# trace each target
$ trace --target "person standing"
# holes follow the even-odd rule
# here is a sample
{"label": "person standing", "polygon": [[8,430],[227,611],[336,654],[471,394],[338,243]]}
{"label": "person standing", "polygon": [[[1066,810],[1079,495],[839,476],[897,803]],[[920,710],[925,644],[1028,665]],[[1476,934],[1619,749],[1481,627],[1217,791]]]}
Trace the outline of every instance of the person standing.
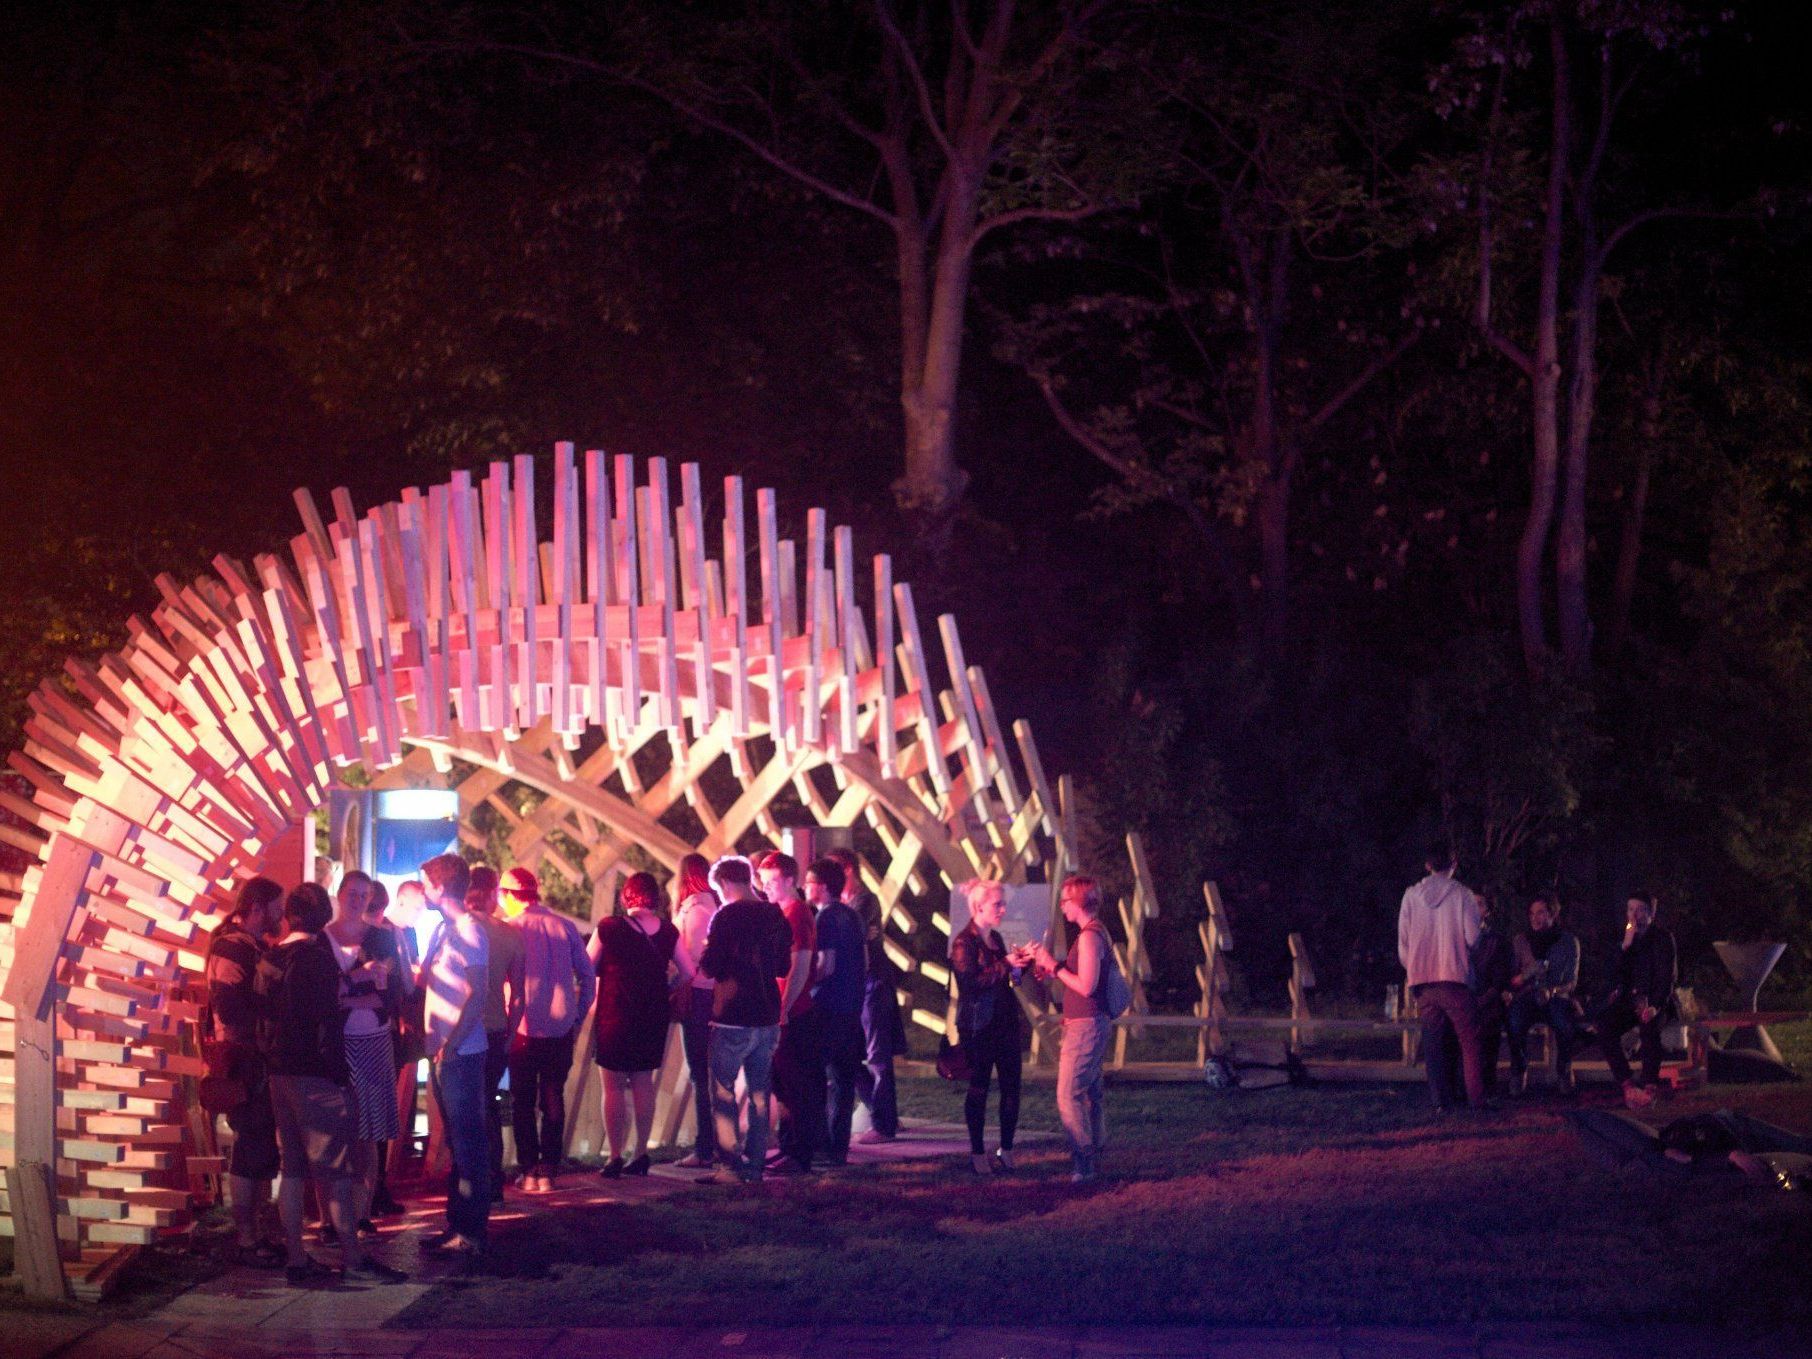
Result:
{"label": "person standing", "polygon": [[[773,1056],[778,1044],[781,1000],[778,979],[788,968],[794,935],[781,909],[755,895],[748,862],[731,856],[716,863],[712,877],[725,902],[713,920],[699,966],[713,981],[712,1016],[708,1056],[717,1159],[724,1171],[701,1177],[700,1183],[759,1182],[763,1176],[769,1125]],[[746,1080],[748,1100],[747,1140],[739,1132],[739,1108],[736,1089],[739,1076]]]}
{"label": "person standing", "polygon": [[846,875],[842,900],[854,909],[864,925],[867,965],[862,1014],[865,1049],[865,1064],[857,1074],[856,1096],[869,1110],[871,1127],[855,1139],[858,1143],[877,1144],[895,1140],[899,1126],[894,1057],[907,1049],[897,990],[899,973],[886,952],[880,900],[862,884],[858,859],[850,850],[838,848],[827,855],[842,866]]}
{"label": "person standing", "polygon": [[1043,942],[1032,943],[1017,958],[1033,960],[1042,976],[1061,985],[1063,1022],[1057,1085],[1058,1112],[1073,1158],[1072,1184],[1088,1183],[1098,1175],[1105,1144],[1103,1067],[1112,1023],[1101,993],[1106,969],[1113,966],[1107,933],[1099,918],[1101,895],[1097,880],[1087,875],[1070,876],[1060,888],[1059,903],[1065,920],[1077,930],[1075,943],[1060,969]]}
{"label": "person standing", "polygon": [[1555,1046],[1557,1078],[1562,1092],[1572,1091],[1571,1058],[1578,1039],[1578,1006],[1575,995],[1579,975],[1580,947],[1577,937],[1559,926],[1560,905],[1557,899],[1537,895],[1528,907],[1529,931],[1515,940],[1515,973],[1511,980],[1512,998],[1505,1018],[1514,1093],[1520,1095],[1528,1092],[1527,1039],[1535,1023],[1548,1023]]}
{"label": "person standing", "polygon": [[712,885],[709,861],[699,854],[686,854],[680,863],[675,892],[679,905],[674,920],[680,937],[675,956],[683,954],[692,971],[691,980],[682,993],[683,1010],[680,1018],[685,1053],[694,1100],[695,1138],[693,1150],[674,1164],[683,1168],[702,1168],[713,1164],[715,1140],[711,1111],[708,1054],[713,983],[698,967],[720,899]]}
{"label": "person standing", "polygon": [[792,952],[780,980],[781,1032],[773,1063],[774,1097],[779,1106],[775,1148],[769,1169],[778,1175],[808,1173],[826,1126],[825,1089],[818,1017],[811,1001],[812,973],[816,948],[815,914],[798,893],[798,864],[790,854],[771,850],[758,860],[756,871],[764,896],[781,910],[792,932]]}
{"label": "person standing", "polygon": [[523,941],[514,924],[499,913],[498,873],[485,864],[472,869],[466,897],[468,908],[485,932],[488,951],[487,989],[484,999],[484,1023],[487,1045],[484,1075],[488,1146],[491,1166],[490,1186],[493,1203],[504,1201],[502,1080],[507,1071],[511,1044],[521,1016],[523,983]]}
{"label": "person standing", "polygon": [[[1020,1107],[1022,1063],[1022,1027],[1014,984],[1020,971],[997,931],[1006,909],[1004,889],[1000,882],[977,879],[965,883],[962,889],[970,911],[970,922],[951,940],[950,959],[958,997],[956,1024],[959,1042],[969,1061],[970,1077],[963,1108],[971,1142],[972,1168],[977,1175],[1014,1170],[1013,1148]],[[987,1157],[984,1138],[987,1103],[992,1075],[998,1073],[1000,1141],[992,1161]]]}
{"label": "person standing", "polygon": [[565,1085],[571,1067],[578,1024],[591,1009],[597,982],[581,931],[569,919],[545,908],[534,872],[519,865],[503,873],[500,888],[504,913],[512,919],[523,948],[522,1012],[510,1051],[509,1067],[514,1134],[522,1187],[529,1192],[550,1192],[564,1157]]}
{"label": "person standing", "polygon": [[339,1237],[343,1280],[396,1283],[407,1277],[367,1257],[358,1236],[356,1203],[362,1178],[340,1000],[341,972],[321,932],[333,916],[333,906],[321,886],[305,882],[289,893],[284,906],[282,939],[259,960],[255,977],[281,1162],[279,1205],[286,1240],[287,1280],[292,1286],[309,1286],[331,1275],[307,1254],[303,1243],[304,1183],[312,1178],[319,1201]]}
{"label": "person standing", "polygon": [[[679,935],[675,926],[659,914],[663,896],[651,874],[639,871],[624,882],[619,897],[622,914],[603,921],[594,934],[587,951],[597,971],[596,1058],[602,1081],[602,1107],[609,1157],[599,1172],[604,1178],[647,1174],[652,1165],[649,1149],[654,1117],[654,1075],[663,1062],[671,1016],[669,969],[680,968],[683,982],[690,984],[689,964],[677,950]],[[630,1144],[632,1103],[636,1154],[625,1160]]]}
{"label": "person standing", "polygon": [[382,1148],[401,1131],[397,1108],[394,1020],[401,1008],[402,986],[394,936],[387,926],[366,919],[374,882],[367,874],[354,869],[344,874],[337,894],[335,915],[323,932],[341,974],[343,1030],[360,1149],[357,1156],[364,1174],[355,1216],[360,1231],[374,1232],[370,1218]]}
{"label": "person standing", "polygon": [[1406,985],[1416,998],[1422,1021],[1422,1054],[1435,1110],[1446,1113],[1457,1101],[1444,1048],[1449,1033],[1457,1044],[1467,1103],[1475,1111],[1484,1109],[1485,1097],[1476,1007],[1470,987],[1470,950],[1478,938],[1483,917],[1478,897],[1455,878],[1456,861],[1450,842],[1443,838],[1432,842],[1425,863],[1427,875],[1405,891],[1399,913],[1399,957],[1406,971]]}
{"label": "person standing", "polygon": [[487,1116],[485,1106],[487,1039],[483,1020],[489,967],[487,935],[479,920],[466,908],[470,869],[457,855],[448,852],[422,865],[425,898],[445,916],[425,955],[420,981],[424,994],[424,1052],[431,1064],[431,1086],[439,1108],[452,1162],[447,1180],[447,1226],[426,1243],[430,1249],[450,1249],[470,1257],[482,1256],[486,1246],[491,1195]]}
{"label": "person standing", "polygon": [[218,1073],[242,1084],[246,1101],[223,1115],[234,1136],[225,1169],[235,1236],[235,1263],[274,1268],[284,1263],[284,1251],[260,1236],[258,1214],[269,1205],[280,1162],[267,1067],[258,1045],[259,1001],[254,984],[258,962],[283,928],[283,888],[271,878],[255,877],[243,884],[230,917],[211,938],[205,965],[208,1007],[204,1032],[224,1052],[223,1068]]}
{"label": "person standing", "polygon": [[[1487,1101],[1495,1099],[1498,1091],[1497,1068],[1507,1010],[1516,968],[1514,950],[1507,934],[1495,924],[1492,911],[1484,911],[1482,906],[1482,920],[1479,935],[1470,952],[1470,986],[1474,999],[1483,1086]],[[1449,1089],[1459,1072],[1457,1046],[1450,1041],[1447,1046],[1451,1061]]]}
{"label": "person standing", "polygon": [[858,1074],[863,1068],[865,1048],[861,1017],[866,981],[866,940],[861,918],[842,899],[844,881],[842,864],[828,857],[816,860],[805,870],[804,899],[815,911],[817,958],[812,996],[813,1011],[817,1016],[823,1064],[821,1078],[826,1092],[825,1161],[833,1166],[847,1164]]}
{"label": "person standing", "polygon": [[[1640,892],[1626,899],[1626,922],[1611,989],[1593,1016],[1589,1034],[1599,1045],[1614,1078],[1622,1088],[1626,1104],[1636,1109],[1653,1105],[1663,1054],[1661,1027],[1676,1014],[1674,992],[1677,981],[1677,947],[1672,933],[1657,924],[1658,898]],[[1635,1078],[1622,1046],[1623,1036],[1633,1028],[1638,1032],[1641,1075]]]}

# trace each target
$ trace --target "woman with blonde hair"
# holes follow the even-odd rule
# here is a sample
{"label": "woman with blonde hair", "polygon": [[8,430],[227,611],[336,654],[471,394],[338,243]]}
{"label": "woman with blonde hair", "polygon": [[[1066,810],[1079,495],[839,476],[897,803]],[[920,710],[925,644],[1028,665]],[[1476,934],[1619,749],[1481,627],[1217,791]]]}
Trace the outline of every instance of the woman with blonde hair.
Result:
{"label": "woman with blonde hair", "polygon": [[[957,1029],[959,1045],[968,1058],[970,1077],[963,1108],[971,1142],[972,1168],[979,1175],[1014,1170],[1013,1147],[1020,1106],[1022,1030],[1014,984],[1024,964],[1019,954],[1007,950],[998,931],[1004,912],[1004,888],[1000,882],[976,878],[960,886],[971,915],[968,924],[951,939],[950,959],[957,990]],[[984,1134],[991,1075],[997,1073],[1000,1087],[999,1108],[1000,1141],[991,1161],[985,1152]]]}

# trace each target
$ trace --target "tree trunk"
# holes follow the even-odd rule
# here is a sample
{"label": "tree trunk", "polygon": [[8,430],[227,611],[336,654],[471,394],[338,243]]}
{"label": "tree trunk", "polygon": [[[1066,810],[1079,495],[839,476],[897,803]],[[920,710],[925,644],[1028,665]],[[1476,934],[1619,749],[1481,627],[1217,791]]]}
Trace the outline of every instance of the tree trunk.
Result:
{"label": "tree trunk", "polygon": [[[961,497],[969,478],[956,462],[954,424],[978,204],[979,178],[952,169],[950,201],[946,206],[930,280],[929,296],[924,295],[923,246],[914,253],[920,264],[919,286],[923,320],[918,329],[918,353],[907,347],[902,356],[902,404],[905,422],[905,473],[892,487],[902,509],[930,516],[946,515]],[[903,341],[910,347],[914,338],[912,330],[902,326]],[[903,276],[902,306],[909,301]]]}
{"label": "tree trunk", "polygon": [[1547,545],[1554,515],[1560,454],[1559,401],[1560,372],[1558,339],[1560,278],[1564,227],[1564,200],[1571,140],[1571,98],[1565,38],[1557,19],[1549,27],[1553,74],[1553,106],[1549,173],[1537,305],[1536,342],[1531,371],[1533,427],[1530,506],[1517,551],[1516,580],[1520,635],[1526,669],[1534,676],[1546,668],[1548,651],[1542,589]]}
{"label": "tree trunk", "polygon": [[1651,361],[1638,435],[1639,459],[1625,513],[1614,577],[1606,651],[1615,657],[1627,646],[1632,607],[1653,465],[1661,435],[1661,386],[1665,378],[1665,354],[1665,350]]}
{"label": "tree trunk", "polygon": [[1596,345],[1600,271],[1596,255],[1596,241],[1588,229],[1575,299],[1573,364],[1566,436],[1566,455],[1560,525],[1557,538],[1556,577],[1561,655],[1564,668],[1577,678],[1590,670],[1592,633],[1587,585],[1587,552],[1586,493],[1596,396]]}

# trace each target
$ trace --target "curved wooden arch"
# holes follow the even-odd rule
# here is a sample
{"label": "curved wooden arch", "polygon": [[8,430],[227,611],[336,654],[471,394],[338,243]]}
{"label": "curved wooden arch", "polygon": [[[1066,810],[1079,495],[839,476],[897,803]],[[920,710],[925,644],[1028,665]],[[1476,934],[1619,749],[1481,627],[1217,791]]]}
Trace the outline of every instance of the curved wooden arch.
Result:
{"label": "curved wooden arch", "polygon": [[[30,1291],[62,1294],[65,1275],[181,1224],[187,1201],[187,1161],[205,1141],[185,1083],[198,1075],[195,974],[230,898],[281,837],[313,814],[340,770],[466,759],[488,779],[515,780],[547,797],[510,835],[521,859],[556,857],[559,836],[585,848],[573,871],[596,877],[634,843],[668,865],[693,846],[662,819],[684,803],[711,855],[775,830],[770,806],[788,787],[823,825],[868,821],[890,858],[873,876],[890,913],[925,861],[944,879],[1050,863],[1062,830],[1027,726],[1015,725],[1020,767],[1005,743],[980,670],[966,663],[954,617],[939,618],[940,657],[925,646],[911,592],[882,554],[859,574],[850,531],[809,510],[803,544],[780,537],[774,493],[758,490],[751,534],[742,479],[727,477],[709,528],[697,466],[681,466],[676,504],[666,464],[559,446],[545,487],[525,455],[357,514],[345,491],[334,491],[329,519],[299,490],[302,527],[285,556],[214,560],[214,573],[188,585],[160,576],[162,603],[96,666],[75,662],[33,694],[24,745],[7,762],[31,784],[30,800],[0,795],[30,829],[0,831],[33,861],[21,880],[0,884],[0,1149],[7,1163],[6,1229]],[[671,747],[666,773],[645,787],[633,756],[658,737]],[[739,793],[727,807],[712,806],[704,781],[727,764]]]}

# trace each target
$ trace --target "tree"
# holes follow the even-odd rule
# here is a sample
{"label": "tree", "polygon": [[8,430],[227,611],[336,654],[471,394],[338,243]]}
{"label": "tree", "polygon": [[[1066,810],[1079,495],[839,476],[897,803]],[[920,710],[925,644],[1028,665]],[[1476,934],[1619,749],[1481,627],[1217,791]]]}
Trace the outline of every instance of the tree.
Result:
{"label": "tree", "polygon": [[[1413,116],[1390,81],[1391,17],[1306,6],[1273,12],[1262,27],[1204,16],[1191,27],[1168,30],[1142,69],[1167,117],[1166,190],[1090,275],[1117,281],[1037,308],[1006,326],[1001,352],[1026,369],[1063,430],[1122,479],[1109,499],[1116,508],[1155,500],[1173,505],[1195,526],[1243,637],[1275,657],[1285,645],[1291,598],[1291,511],[1305,451],[1418,340],[1422,323],[1409,315],[1401,261],[1394,279],[1380,266],[1413,238],[1397,185]],[[1248,578],[1258,583],[1258,610],[1251,609]]]}
{"label": "tree", "polygon": [[967,316],[978,249],[992,234],[1026,221],[1082,219],[1122,200],[1138,157],[1127,121],[1101,114],[1101,103],[1113,97],[1114,67],[1102,37],[1125,6],[1113,0],[1065,0],[1026,8],[1004,0],[972,7],[957,0],[877,0],[853,4],[835,0],[748,0],[732,20],[698,3],[653,2],[621,7],[605,30],[552,21],[539,36],[495,39],[493,49],[625,83],[665,103],[695,125],[717,132],[795,183],[886,228],[897,278],[901,409],[904,421],[904,472],[893,487],[901,506],[938,516],[956,505],[968,480],[957,459],[955,416]]}
{"label": "tree", "polygon": [[[1676,0],[1520,0],[1487,17],[1462,42],[1457,60],[1437,73],[1437,88],[1456,104],[1483,103],[1482,141],[1473,181],[1466,189],[1477,229],[1473,318],[1480,337],[1528,380],[1531,424],[1529,505],[1516,555],[1515,586],[1521,644],[1527,671],[1538,675],[1551,659],[1544,584],[1551,544],[1559,663],[1579,676],[1590,667],[1594,633],[1587,581],[1589,475],[1600,396],[1600,322],[1609,262],[1620,245],[1645,224],[1670,217],[1718,215],[1694,204],[1642,202],[1615,174],[1616,133],[1632,94],[1661,61],[1689,61],[1707,20]],[[1533,258],[1533,298],[1524,308],[1530,340],[1517,340],[1503,326],[1502,254],[1516,246]],[[1545,86],[1546,140],[1530,139],[1531,120],[1513,106],[1512,93],[1532,71]],[[1520,233],[1503,200],[1530,196],[1540,183],[1534,230]]]}

